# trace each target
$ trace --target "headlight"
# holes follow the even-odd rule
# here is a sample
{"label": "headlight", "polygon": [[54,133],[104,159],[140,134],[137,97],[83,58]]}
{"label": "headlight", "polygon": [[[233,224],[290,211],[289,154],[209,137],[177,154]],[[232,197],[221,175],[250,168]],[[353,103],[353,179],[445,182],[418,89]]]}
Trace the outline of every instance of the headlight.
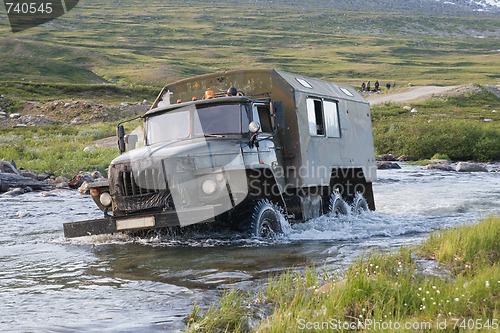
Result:
{"label": "headlight", "polygon": [[107,207],[111,205],[112,201],[111,195],[107,192],[105,192],[100,195],[100,202],[103,206]]}
{"label": "headlight", "polygon": [[205,194],[210,195],[214,194],[215,193],[217,189],[217,185],[215,181],[208,179],[210,180],[205,180],[202,184],[202,189]]}

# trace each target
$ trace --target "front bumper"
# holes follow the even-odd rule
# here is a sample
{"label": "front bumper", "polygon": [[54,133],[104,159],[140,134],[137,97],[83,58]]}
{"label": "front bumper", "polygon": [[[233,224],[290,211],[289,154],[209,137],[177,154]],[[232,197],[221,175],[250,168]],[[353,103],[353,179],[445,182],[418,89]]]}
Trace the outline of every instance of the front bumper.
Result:
{"label": "front bumper", "polygon": [[[149,229],[154,229],[179,226],[185,226],[197,223],[211,222],[214,221],[219,206],[204,206],[191,209],[185,209],[177,211],[169,211],[155,214],[139,215],[132,215],[121,217],[115,217],[111,216],[101,219],[89,220],[64,223],[64,236],[68,238],[104,234],[111,234],[124,231],[129,231]],[[200,222],[200,216],[204,217]]]}

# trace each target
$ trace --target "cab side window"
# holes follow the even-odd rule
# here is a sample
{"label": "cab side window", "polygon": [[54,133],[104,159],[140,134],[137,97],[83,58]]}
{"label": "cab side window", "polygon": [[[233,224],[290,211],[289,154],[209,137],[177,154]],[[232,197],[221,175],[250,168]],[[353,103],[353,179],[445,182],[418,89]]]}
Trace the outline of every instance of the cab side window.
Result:
{"label": "cab side window", "polygon": [[253,120],[260,123],[262,133],[263,132],[273,132],[273,128],[271,120],[270,108],[269,105],[256,105],[254,110],[256,111],[256,113],[254,112],[254,116],[256,115],[258,116],[258,120]]}

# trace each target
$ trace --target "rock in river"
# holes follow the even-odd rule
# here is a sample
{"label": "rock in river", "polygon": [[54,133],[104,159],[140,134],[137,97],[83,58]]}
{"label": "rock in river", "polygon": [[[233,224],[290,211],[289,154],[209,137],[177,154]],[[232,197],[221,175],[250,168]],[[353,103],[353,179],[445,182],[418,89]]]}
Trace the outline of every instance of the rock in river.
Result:
{"label": "rock in river", "polygon": [[456,166],[456,171],[459,172],[488,172],[488,171],[485,166],[477,163],[465,162],[458,162]]}

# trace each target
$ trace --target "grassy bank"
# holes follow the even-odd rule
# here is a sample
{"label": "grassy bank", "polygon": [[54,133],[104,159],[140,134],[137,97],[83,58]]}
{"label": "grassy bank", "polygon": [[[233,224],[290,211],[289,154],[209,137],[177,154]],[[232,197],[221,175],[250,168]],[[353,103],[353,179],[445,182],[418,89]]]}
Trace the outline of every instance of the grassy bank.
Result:
{"label": "grassy bank", "polygon": [[500,110],[500,99],[486,89],[480,89],[460,96],[436,98],[421,102],[412,103],[410,107],[416,109],[418,113],[412,113],[403,109],[401,105],[391,103],[373,106],[373,125],[376,154],[392,153],[397,156],[406,155],[418,159],[428,159],[437,154],[443,154],[454,160],[476,160],[481,161],[500,160],[500,112],[493,112],[493,110]]}
{"label": "grassy bank", "polygon": [[[189,319],[188,332],[257,332],[352,331],[354,326],[358,331],[399,331],[424,331],[428,332],[449,331],[497,331],[500,324],[500,217],[490,217],[476,225],[460,227],[431,235],[430,239],[421,245],[411,248],[404,248],[393,254],[381,253],[371,253],[357,260],[341,276],[333,277],[326,272],[319,274],[315,269],[307,269],[305,273],[290,272],[270,279],[267,288],[254,295],[234,291],[226,293],[218,306],[212,308],[202,317],[196,307]],[[440,263],[431,272],[422,270],[423,263],[432,263],[426,259],[431,259]],[[269,316],[261,315],[267,307]]]}
{"label": "grassy bank", "polygon": [[[19,168],[27,169],[39,173],[49,173],[71,177],[81,171],[99,170],[105,175],[105,171],[112,159],[118,155],[118,148],[98,148],[90,152],[85,152],[84,148],[93,144],[97,140],[115,135],[115,124],[98,124],[90,126],[50,126],[15,128],[2,128],[2,134],[0,138],[0,159],[14,160]],[[129,133],[138,123],[133,123],[125,127]]]}

